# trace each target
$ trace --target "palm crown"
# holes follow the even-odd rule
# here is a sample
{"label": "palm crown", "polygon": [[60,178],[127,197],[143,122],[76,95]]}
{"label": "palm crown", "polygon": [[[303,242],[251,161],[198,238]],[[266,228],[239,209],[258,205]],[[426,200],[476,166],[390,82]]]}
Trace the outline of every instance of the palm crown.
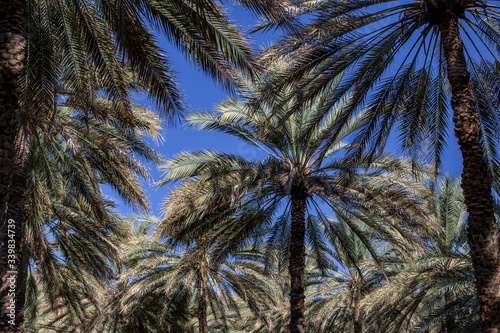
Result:
{"label": "palm crown", "polygon": [[495,65],[497,58],[495,50],[498,44],[498,16],[495,5],[479,1],[394,1],[345,1],[340,3],[322,2],[294,7],[293,14],[297,16],[313,13],[318,16],[307,25],[302,26],[299,35],[290,35],[264,53],[264,59],[285,57],[290,65],[284,70],[281,64],[271,71],[278,73],[272,80],[277,88],[287,83],[299,84],[297,90],[302,90],[302,100],[307,100],[321,93],[327,85],[343,76],[340,88],[331,100],[333,104],[347,93],[352,93],[352,98],[342,117],[344,121],[359,110],[360,104],[365,103],[368,116],[371,120],[357,138],[361,144],[374,148],[385,143],[388,133],[396,127],[400,134],[400,146],[415,157],[429,157],[439,166],[446,142],[450,117],[449,96],[450,88],[447,78],[447,65],[441,38],[439,25],[449,13],[460,19],[459,28],[463,32],[467,61],[475,93],[479,101],[482,136],[492,171],[498,172],[498,155],[495,144],[499,139],[497,131],[498,121],[496,102],[493,91],[497,83]]}
{"label": "palm crown", "polygon": [[[392,255],[387,257],[384,266],[389,273],[392,282],[381,285],[370,293],[363,302],[363,311],[367,317],[365,324],[370,331],[378,332],[406,330],[418,332],[449,331],[479,332],[480,328],[477,299],[474,292],[474,279],[470,254],[466,241],[465,229],[467,216],[459,181],[443,177],[438,183],[428,203],[431,207],[431,216],[443,227],[426,241],[426,249],[423,254],[415,255],[414,261],[409,262],[400,257]],[[367,263],[366,267],[370,270],[379,270],[373,264]]]}
{"label": "palm crown", "polygon": [[[299,111],[281,123],[278,117],[272,117],[273,105],[266,105],[250,115],[244,99],[233,98],[220,105],[217,113],[203,112],[194,113],[187,118],[191,127],[221,131],[231,134],[260,149],[267,155],[260,161],[246,159],[240,156],[207,151],[182,153],[164,165],[166,173],[161,185],[172,181],[194,177],[205,187],[212,187],[212,192],[236,204],[242,202],[250,206],[259,206],[269,214],[277,214],[284,199],[285,214],[273,225],[269,243],[290,244],[291,302],[292,306],[291,327],[303,326],[303,272],[306,228],[308,241],[319,258],[322,241],[321,230],[317,227],[322,224],[328,229],[328,223],[324,216],[322,202],[337,215],[342,217],[360,238],[365,239],[351,219],[360,212],[366,212],[363,222],[375,228],[390,240],[403,239],[410,243],[415,237],[408,229],[396,227],[400,223],[421,224],[421,213],[416,209],[413,190],[406,186],[412,182],[411,178],[395,181],[389,174],[409,175],[412,171],[407,161],[380,154],[373,156],[364,156],[354,163],[340,152],[351,146],[344,141],[361,123],[355,118],[337,135],[335,142],[327,140],[346,100],[330,108],[329,102],[337,87],[332,84],[326,93],[310,103],[305,103]],[[269,224],[269,219],[247,219],[251,225],[231,227],[221,221],[216,228],[221,234],[213,233],[214,237],[226,237],[227,244],[231,244],[231,238],[242,239],[238,234],[247,232]],[[243,96],[250,99],[257,90],[256,84],[242,80],[240,86]],[[366,218],[370,212],[380,212],[381,220]],[[294,101],[290,101],[281,108],[281,115],[286,114]],[[394,237],[394,232],[405,234],[404,238]],[[276,96],[275,103],[281,103],[280,96]],[[392,217],[403,213],[399,216],[401,220]],[[223,233],[230,229],[232,234]],[[191,229],[200,225],[192,224]],[[405,248],[400,242],[399,249]]]}
{"label": "palm crown", "polygon": [[[170,238],[161,236],[167,228],[168,220],[158,221],[151,217],[141,217],[136,220],[150,224],[155,223],[158,227],[155,238],[144,235],[132,239],[126,244],[128,269],[123,272],[121,280],[130,282],[120,296],[120,314],[117,319],[121,317],[129,321],[135,316],[136,309],[146,300],[153,297],[161,290],[165,295],[174,295],[182,291],[188,293],[197,310],[199,332],[208,332],[208,326],[218,325],[227,329],[229,315],[234,312],[239,300],[249,304],[253,311],[263,311],[259,306],[265,300],[269,301],[269,288],[266,283],[263,255],[254,250],[242,248],[228,256],[223,257],[217,256],[214,243],[210,243],[196,236],[186,241],[174,241]],[[207,321],[209,314],[212,319],[211,323]],[[209,213],[205,218],[211,218]]]}
{"label": "palm crown", "polygon": [[[115,190],[123,199],[137,209],[147,210],[148,203],[140,183],[140,178],[149,178],[149,173],[137,158],[157,163],[162,158],[145,143],[145,133],[157,138],[161,122],[158,116],[143,107],[133,106],[125,127],[118,115],[109,109],[111,104],[108,100],[102,99],[96,102],[104,116],[99,119],[91,118],[68,100],[57,108],[57,126],[43,128],[43,123],[35,132],[33,145],[29,163],[27,203],[24,213],[26,217],[26,257],[29,262],[30,280],[35,281],[37,293],[28,289],[27,308],[37,304],[29,298],[42,295],[49,312],[55,309],[63,309],[68,315],[70,323],[85,322],[86,306],[102,303],[104,287],[116,273],[111,265],[122,259],[119,247],[119,239],[127,235],[123,220],[114,210],[114,203],[104,197],[99,185],[106,184]],[[113,124],[122,124],[119,131]]]}
{"label": "palm crown", "polygon": [[[469,243],[473,260],[483,320],[484,331],[500,329],[500,299],[496,285],[500,285],[499,260],[500,231],[493,212],[492,177],[498,177],[498,110],[497,106],[498,76],[495,68],[498,64],[499,16],[495,5],[485,1],[403,1],[385,8],[391,1],[345,1],[341,2],[318,2],[310,5],[306,3],[290,10],[297,15],[316,12],[319,16],[300,28],[301,34],[288,36],[263,58],[291,59],[289,67],[272,76],[271,82],[281,87],[294,82],[306,101],[321,93],[332,80],[342,79],[337,93],[332,99],[333,104],[348,92],[352,98],[338,124],[339,128],[364,105],[368,121],[356,138],[360,151],[365,148],[373,151],[384,145],[392,129],[398,126],[400,146],[413,157],[426,157],[433,161],[438,170],[446,141],[451,108],[453,112],[454,131],[463,157],[462,187],[470,216],[468,220]],[[337,136],[337,131],[331,133],[331,141]],[[301,40],[300,35],[309,36]]]}

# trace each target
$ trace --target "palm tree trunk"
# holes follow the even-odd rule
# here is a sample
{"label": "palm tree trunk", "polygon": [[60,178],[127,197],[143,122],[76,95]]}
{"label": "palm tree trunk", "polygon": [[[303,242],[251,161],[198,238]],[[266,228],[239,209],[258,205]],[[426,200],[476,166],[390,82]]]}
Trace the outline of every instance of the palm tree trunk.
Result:
{"label": "palm tree trunk", "polygon": [[360,287],[356,284],[354,287],[353,303],[354,311],[353,333],[361,333],[363,328],[362,322],[361,319],[361,311],[360,307],[361,295]]}
{"label": "palm tree trunk", "polygon": [[305,257],[305,209],[306,195],[298,191],[292,191],[291,200],[291,226],[290,247],[289,272],[291,284],[290,295],[290,333],[304,333],[304,310],[305,306],[304,283]]}
{"label": "palm tree trunk", "polygon": [[207,316],[207,302],[205,290],[205,280],[203,276],[202,272],[198,271],[197,274],[197,285],[198,307],[199,332],[200,333],[208,333]]}
{"label": "palm tree trunk", "polygon": [[447,64],[448,76],[452,91],[452,98],[451,103],[454,113],[455,135],[458,140],[463,159],[462,187],[468,212],[468,241],[470,248],[476,282],[483,332],[500,332],[500,239],[499,226],[495,219],[493,211],[493,199],[491,191],[492,183],[480,136],[479,121],[475,98],[471,85],[458,25],[458,18],[451,13],[441,21],[439,26],[442,44]]}
{"label": "palm tree trunk", "polygon": [[[8,327],[0,326],[1,332],[15,332],[20,333],[24,332],[24,308],[28,267],[28,258],[26,257],[25,236],[25,222],[24,215],[27,196],[27,182],[29,166],[29,159],[31,148],[32,135],[21,130],[17,136],[15,160],[10,189],[10,196],[7,213],[13,229],[13,233],[8,234],[7,243],[14,245],[12,254],[9,252],[7,269],[3,269],[1,275],[2,281],[10,281],[0,290],[0,294],[2,301],[2,315],[11,314],[11,307],[12,300],[15,300],[15,316],[8,317]],[[12,299],[12,284],[15,284],[15,291]],[[13,318],[15,325],[9,323]]]}
{"label": "palm tree trunk", "polygon": [[[6,315],[10,313],[8,307],[10,303],[6,293],[10,288],[8,269],[9,252],[8,245],[9,219],[13,219],[6,211],[9,200],[13,195],[8,193],[11,181],[14,159],[14,150],[17,122],[20,106],[20,84],[19,79],[23,66],[25,46],[24,27],[26,0],[3,0],[0,6],[0,268],[1,272],[0,285],[0,332],[7,332],[17,326],[17,321],[8,323],[11,318]],[[20,247],[16,244],[16,252],[15,261],[20,254],[19,251]],[[15,224],[16,235],[21,225]]]}
{"label": "palm tree trunk", "polygon": [[0,7],[0,209],[0,213],[3,221],[8,198],[8,187],[10,180],[13,160],[14,144],[16,129],[16,115],[18,114],[20,97],[20,87],[19,78],[23,67],[25,44],[24,32],[25,0],[3,0]]}

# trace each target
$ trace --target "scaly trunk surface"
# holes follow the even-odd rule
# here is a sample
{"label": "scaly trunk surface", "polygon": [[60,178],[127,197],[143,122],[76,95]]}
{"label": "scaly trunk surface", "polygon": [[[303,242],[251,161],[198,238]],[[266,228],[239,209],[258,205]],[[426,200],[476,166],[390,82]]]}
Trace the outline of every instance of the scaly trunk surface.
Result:
{"label": "scaly trunk surface", "polygon": [[444,51],[452,94],[451,104],[454,111],[453,119],[455,126],[455,133],[462,153],[463,161],[462,187],[468,212],[468,241],[470,248],[476,283],[482,323],[482,332],[493,333],[500,333],[500,238],[499,228],[494,216],[493,207],[493,199],[491,191],[492,183],[481,140],[479,125],[479,118],[476,106],[476,101],[471,87],[470,78],[464,54],[463,43],[461,39],[456,15],[449,13],[440,22],[441,43]]}
{"label": "scaly trunk surface", "polygon": [[354,311],[353,332],[356,333],[362,333],[363,327],[361,316],[360,301],[361,303],[361,292],[360,287],[355,281],[356,285],[354,287],[353,303]]}
{"label": "scaly trunk surface", "polygon": [[[0,282],[0,332],[8,332],[22,329],[19,320],[17,308],[18,304],[17,289],[19,279],[8,272],[13,270],[9,267],[10,263],[18,270],[21,255],[20,251],[22,244],[16,243],[17,239],[9,239],[9,234],[14,237],[22,236],[21,231],[24,225],[18,224],[22,221],[15,221],[6,210],[9,202],[14,201],[15,197],[9,189],[12,180],[14,159],[14,150],[18,116],[20,107],[20,79],[25,53],[24,21],[26,4],[24,0],[2,0],[0,7],[0,271],[1,275]],[[11,286],[17,290],[12,293],[15,297],[8,297]],[[11,299],[16,301],[15,308],[12,304]],[[15,223],[9,223],[10,219]],[[9,243],[11,247],[9,254]]]}
{"label": "scaly trunk surface", "polygon": [[[20,333],[24,332],[24,309],[28,264],[28,260],[25,247],[25,228],[26,222],[24,218],[25,207],[27,196],[27,182],[32,135],[20,130],[17,136],[15,159],[10,189],[10,198],[8,202],[8,216],[9,218],[7,240],[8,247],[7,256],[7,270],[2,270],[1,276],[3,281],[9,281],[0,291],[0,296],[2,300],[2,313],[8,316],[8,327],[4,327],[0,326],[2,332],[13,332]],[[15,302],[15,316],[13,317],[11,312],[13,299]],[[12,288],[13,283],[15,287],[14,295]],[[16,325],[11,325],[13,318]]]}
{"label": "scaly trunk surface", "polygon": [[291,225],[289,270],[290,280],[290,333],[303,333],[305,329],[304,326],[304,310],[305,306],[304,283],[305,255],[305,212],[306,194],[299,190],[292,190],[291,199]]}
{"label": "scaly trunk surface", "polygon": [[199,329],[199,333],[208,333],[207,316],[207,302],[205,288],[205,280],[203,276],[202,272],[198,271],[197,274],[197,283],[198,305],[198,311]]}

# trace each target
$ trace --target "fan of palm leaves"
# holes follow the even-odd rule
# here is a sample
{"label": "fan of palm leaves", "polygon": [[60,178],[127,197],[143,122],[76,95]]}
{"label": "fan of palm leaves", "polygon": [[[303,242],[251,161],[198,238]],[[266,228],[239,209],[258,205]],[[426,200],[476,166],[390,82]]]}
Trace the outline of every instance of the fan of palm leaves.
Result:
{"label": "fan of palm leaves", "polygon": [[[279,242],[290,249],[289,257],[303,262],[306,230],[307,241],[321,264],[321,249],[324,245],[322,233],[319,227],[329,228],[330,223],[325,217],[324,210],[329,210],[345,221],[366,246],[371,249],[363,234],[352,220],[358,218],[376,230],[401,251],[410,244],[415,247],[417,230],[425,233],[425,216],[420,209],[418,194],[422,188],[412,175],[416,174],[425,175],[425,169],[385,154],[365,155],[355,161],[342,153],[352,147],[348,142],[355,130],[364,125],[363,117],[354,118],[337,134],[335,142],[328,139],[335,128],[349,98],[330,108],[330,101],[337,91],[337,84],[332,84],[325,93],[310,103],[304,103],[299,110],[284,121],[280,120],[301,97],[285,102],[286,92],[276,96],[273,101],[250,113],[248,103],[258,92],[259,82],[252,82],[242,77],[239,82],[241,96],[229,99],[217,107],[217,112],[196,112],[187,117],[190,127],[227,133],[262,151],[265,156],[262,160],[247,159],[235,154],[219,153],[208,150],[181,153],[164,165],[165,176],[160,185],[175,181],[194,179],[221,201],[230,202],[233,206],[260,207],[266,216],[275,216],[268,239],[269,249]],[[232,220],[222,221],[208,221],[204,230],[214,230],[213,235],[230,246],[233,240],[245,239],[237,233],[262,228],[269,230],[269,218],[259,219],[247,219],[250,225],[232,224]],[[200,221],[184,226],[185,230],[202,227]],[[275,105],[282,105],[280,112],[273,116]],[[290,267],[303,267],[303,263],[291,262]],[[292,295],[296,292],[292,284]],[[369,216],[379,216],[375,220]]]}
{"label": "fan of palm leaves", "polygon": [[[84,323],[87,315],[85,308],[91,302],[95,306],[102,303],[104,287],[116,273],[112,267],[122,260],[119,238],[127,237],[128,232],[123,219],[114,212],[114,203],[104,197],[100,186],[106,184],[116,191],[122,199],[137,209],[148,209],[148,203],[140,182],[141,178],[149,179],[149,173],[138,158],[143,161],[158,162],[162,159],[145,141],[147,136],[158,138],[161,122],[157,115],[140,106],[134,106],[126,127],[120,124],[120,116],[115,114],[107,100],[103,99],[98,102],[102,116],[97,120],[67,101],[58,107],[57,125],[46,128],[39,128],[35,133],[33,147],[30,157],[28,180],[28,202],[24,213],[27,219],[26,228],[26,255],[31,276],[37,280],[38,294],[42,294],[49,312],[59,307],[65,309],[71,323]],[[33,306],[27,302],[27,308]]]}

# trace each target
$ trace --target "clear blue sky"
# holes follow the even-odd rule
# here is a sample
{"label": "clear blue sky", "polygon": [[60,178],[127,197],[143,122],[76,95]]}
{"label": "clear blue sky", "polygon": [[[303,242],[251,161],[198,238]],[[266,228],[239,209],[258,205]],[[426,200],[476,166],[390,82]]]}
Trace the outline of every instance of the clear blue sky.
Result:
{"label": "clear blue sky", "polygon": [[[163,134],[164,141],[159,145],[155,147],[165,158],[171,158],[183,151],[196,150],[206,148],[221,151],[235,153],[248,157],[256,155],[256,149],[242,143],[232,136],[211,132],[185,130],[181,124],[175,127],[166,127]],[[187,61],[184,56],[160,36],[160,44],[169,56],[174,68],[177,72],[181,90],[185,95],[188,104],[191,110],[197,110],[201,109],[212,110],[214,105],[225,99],[226,93],[214,82],[197,69],[195,65]],[[450,131],[449,136],[449,145],[443,157],[443,171],[453,176],[459,176],[462,168],[461,155],[455,138]],[[145,184],[145,189],[151,202],[153,215],[160,216],[160,204],[166,198],[167,188],[157,190],[151,185]],[[244,31],[249,31],[249,26],[256,23],[257,19],[237,7],[232,7],[230,14],[240,25]],[[254,48],[259,49],[269,45],[272,41],[277,39],[277,34],[268,33],[264,35],[259,33],[251,36],[254,43]],[[150,166],[150,170],[156,182],[161,178],[161,174],[154,166]],[[119,211],[125,215],[132,213],[131,209],[120,203]],[[147,99],[137,99],[138,103],[150,105]],[[112,195],[108,190],[104,190],[107,195]]]}

